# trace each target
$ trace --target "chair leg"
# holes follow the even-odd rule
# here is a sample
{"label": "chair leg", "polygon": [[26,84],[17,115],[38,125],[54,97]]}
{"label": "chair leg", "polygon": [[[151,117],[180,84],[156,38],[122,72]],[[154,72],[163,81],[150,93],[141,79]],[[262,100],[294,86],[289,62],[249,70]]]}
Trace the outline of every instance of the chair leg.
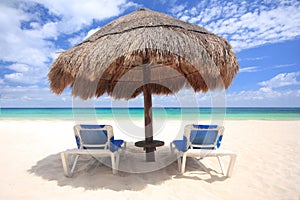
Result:
{"label": "chair leg", "polygon": [[71,170],[71,174],[69,175],[72,175],[73,174],[78,160],[79,156],[80,155],[76,155],[76,156],[73,163]]}
{"label": "chair leg", "polygon": [[183,153],[182,157],[181,170],[182,175],[185,171],[186,163],[186,157],[187,157],[186,153]]}
{"label": "chair leg", "polygon": [[61,153],[61,158],[64,171],[65,176],[70,177],[69,166],[68,154],[64,152]]}
{"label": "chair leg", "polygon": [[233,176],[232,175],[233,169],[236,159],[236,154],[231,154],[230,156],[230,160],[226,176],[229,177]]}
{"label": "chair leg", "polygon": [[62,152],[61,154],[61,158],[63,166],[65,176],[70,177],[72,176],[75,169],[75,167],[77,163],[79,156],[80,155],[76,155],[76,156],[72,165],[72,167],[70,171],[69,155],[67,152]]}
{"label": "chair leg", "polygon": [[178,171],[181,172],[181,168],[182,158],[182,154],[181,156],[178,152],[177,159],[178,167]]}
{"label": "chair leg", "polygon": [[117,173],[116,166],[115,154],[113,153],[111,154],[111,158],[112,168],[113,174],[116,174]]}
{"label": "chair leg", "polygon": [[174,153],[174,149],[173,148],[172,143],[170,143],[170,148],[172,155]]}
{"label": "chair leg", "polygon": [[225,175],[224,171],[224,167],[222,162],[220,156],[217,156],[218,161],[223,175]]}
{"label": "chair leg", "polygon": [[122,157],[124,157],[125,160],[127,156],[126,153],[126,147],[127,145],[125,141],[124,143],[124,147],[121,148],[121,153]]}
{"label": "chair leg", "polygon": [[116,170],[118,170],[119,169],[119,165],[120,155],[118,152],[116,155]]}

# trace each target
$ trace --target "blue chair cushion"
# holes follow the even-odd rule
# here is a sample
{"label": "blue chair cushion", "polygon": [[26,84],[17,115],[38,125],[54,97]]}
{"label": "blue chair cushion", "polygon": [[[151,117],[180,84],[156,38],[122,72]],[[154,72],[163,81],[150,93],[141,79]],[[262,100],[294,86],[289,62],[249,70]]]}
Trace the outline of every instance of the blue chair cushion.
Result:
{"label": "blue chair cushion", "polygon": [[187,139],[184,135],[183,137],[183,140],[174,140],[173,143],[179,151],[184,152],[188,151],[187,150]]}
{"label": "blue chair cushion", "polygon": [[[107,131],[105,130],[92,130],[95,129],[104,128],[105,125],[80,125],[82,129],[83,128],[88,130],[80,130],[79,132],[82,140],[84,144],[96,145],[99,144],[105,144],[107,141]],[[117,151],[122,145],[125,142],[122,140],[114,140],[114,137],[111,137],[110,142],[110,150],[113,152]],[[79,137],[77,136],[75,136],[76,142],[76,143],[79,150],[81,146]],[[83,148],[86,149],[86,147]]]}
{"label": "blue chair cushion", "polygon": [[219,126],[217,125],[199,125],[193,124],[193,127],[199,129],[209,129],[216,128]]}
{"label": "blue chair cushion", "polygon": [[[223,136],[224,135],[220,135],[217,141],[216,146],[218,149],[221,145],[221,143]],[[196,147],[192,147],[195,149],[215,149],[215,147],[200,147],[202,148]]]}
{"label": "blue chair cushion", "polygon": [[[107,131],[105,130],[80,130],[80,134],[83,144],[95,145],[100,144],[105,144],[107,141]],[[79,147],[80,149],[80,145],[79,138],[78,139],[77,137],[76,142],[79,142],[79,145],[77,144]]]}
{"label": "blue chair cushion", "polygon": [[218,135],[218,130],[212,130],[206,129],[208,130],[192,130],[190,134],[190,140],[192,144],[199,145],[213,145],[216,140],[216,139]]}

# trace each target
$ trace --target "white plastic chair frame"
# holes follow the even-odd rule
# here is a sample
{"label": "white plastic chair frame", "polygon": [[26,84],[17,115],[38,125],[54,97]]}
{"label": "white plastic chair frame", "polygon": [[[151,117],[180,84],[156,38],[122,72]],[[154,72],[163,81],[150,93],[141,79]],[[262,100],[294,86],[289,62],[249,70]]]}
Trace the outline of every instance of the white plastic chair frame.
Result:
{"label": "white plastic chair frame", "polygon": [[[109,144],[110,146],[110,140],[114,135],[112,126],[108,125],[106,125],[102,128],[82,128],[81,125],[75,125],[74,128],[74,133],[79,139],[80,144],[80,148],[79,149],[75,149],[67,150],[63,152],[61,152],[61,157],[65,176],[70,177],[73,175],[79,156],[85,155],[86,156],[87,155],[95,157],[111,157],[112,170],[113,174],[117,174],[119,165],[119,162],[120,150],[118,150],[114,152],[110,151]],[[80,134],[80,130],[106,130],[107,132],[107,142],[104,144],[84,144]],[[75,154],[75,159],[70,163],[70,159],[69,156],[74,156]],[[86,148],[94,148],[92,149],[84,149]],[[70,164],[73,166],[70,168]]]}
{"label": "white plastic chair frame", "polygon": [[[174,144],[172,143],[170,144],[171,150],[171,152],[174,152],[174,149],[177,149],[177,153],[178,169],[182,174],[185,173],[186,161],[186,157],[192,157],[200,159],[207,157],[217,157],[221,170],[223,175],[225,175],[224,170],[223,163],[222,165],[221,157],[225,156],[229,156],[230,158],[229,164],[228,167],[226,174],[227,178],[232,176],[233,169],[236,159],[236,154],[230,150],[221,150],[217,148],[217,143],[220,136],[223,135],[224,131],[224,127],[222,126],[218,126],[215,128],[196,128],[195,129],[193,125],[186,125],[184,130],[184,134],[187,139],[187,147],[186,147],[188,150],[184,152],[178,150]],[[193,144],[190,140],[190,135],[192,130],[217,130],[218,134],[214,143],[215,144],[205,145],[197,145]],[[202,166],[204,165],[199,162],[201,167],[205,168]],[[206,148],[214,148],[212,149],[204,149]]]}

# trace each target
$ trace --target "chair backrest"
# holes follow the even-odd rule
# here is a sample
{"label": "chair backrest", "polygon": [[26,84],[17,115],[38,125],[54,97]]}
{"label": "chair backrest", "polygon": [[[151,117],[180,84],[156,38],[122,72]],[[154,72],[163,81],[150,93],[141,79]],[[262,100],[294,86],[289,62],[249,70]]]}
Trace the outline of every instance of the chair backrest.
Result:
{"label": "chair backrest", "polygon": [[192,125],[186,125],[185,128],[185,132],[184,134],[187,140],[187,148],[191,148],[191,149],[195,148],[204,149],[215,149],[220,147],[221,141],[223,136],[224,128],[223,126],[213,125],[196,125],[190,124]]}
{"label": "chair backrest", "polygon": [[101,149],[108,149],[110,142],[109,143],[110,140],[113,136],[113,130],[111,126],[109,125],[75,125],[74,128],[74,132],[77,145],[79,149],[90,149],[94,148]]}

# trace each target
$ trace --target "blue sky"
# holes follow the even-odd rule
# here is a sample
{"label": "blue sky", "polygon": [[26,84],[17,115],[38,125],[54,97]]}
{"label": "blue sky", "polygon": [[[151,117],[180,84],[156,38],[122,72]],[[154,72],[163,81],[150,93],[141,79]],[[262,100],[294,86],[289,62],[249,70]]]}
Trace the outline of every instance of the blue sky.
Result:
{"label": "blue sky", "polygon": [[[60,97],[50,93],[47,75],[51,64],[61,51],[68,49],[81,41],[109,22],[142,7],[169,14],[176,18],[202,26],[212,32],[227,39],[231,44],[238,57],[240,69],[231,86],[225,93],[227,106],[237,106],[300,107],[300,1],[294,0],[256,0],[242,1],[214,0],[210,1],[160,0],[155,1],[139,0],[26,0],[1,0],[0,7],[0,107],[70,107],[80,100],[72,99],[69,88]],[[154,106],[179,106],[183,103],[178,101],[178,97],[184,100],[187,105],[191,95],[191,91],[184,89],[176,96],[165,97],[161,96],[154,96]],[[102,98],[92,100],[95,105],[104,107],[113,105],[142,106],[142,96],[128,103],[112,101],[106,94]],[[198,106],[211,106],[213,93],[199,94],[194,96]]]}

